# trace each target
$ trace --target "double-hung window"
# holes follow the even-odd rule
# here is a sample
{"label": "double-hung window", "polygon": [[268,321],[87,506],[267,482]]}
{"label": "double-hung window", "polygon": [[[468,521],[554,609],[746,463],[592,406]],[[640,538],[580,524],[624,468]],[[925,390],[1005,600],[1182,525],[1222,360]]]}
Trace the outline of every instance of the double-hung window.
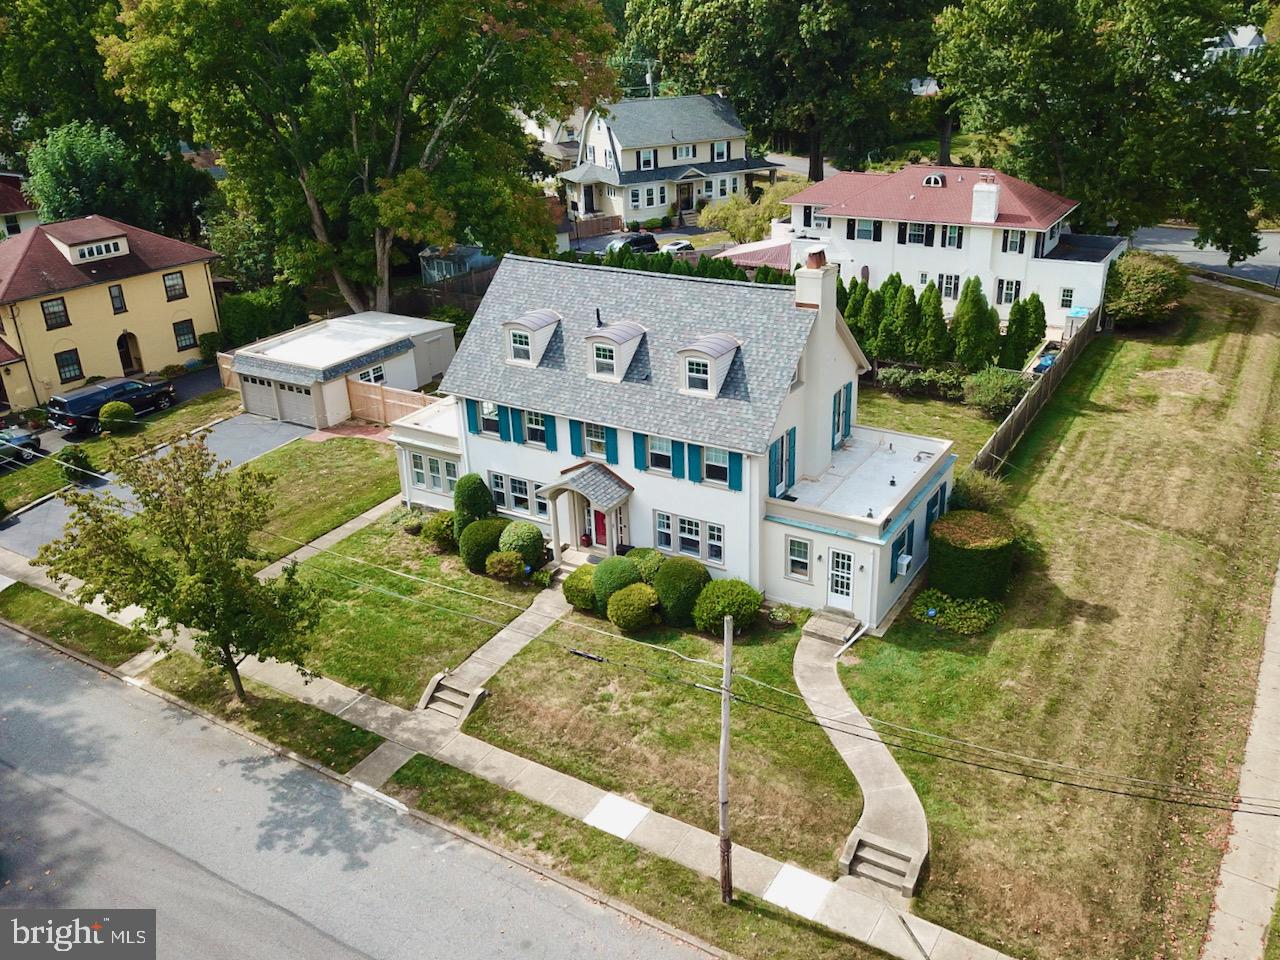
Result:
{"label": "double-hung window", "polygon": [[938,284],[941,294],[944,299],[957,299],[959,295],[960,285],[960,279],[959,275],[951,274],[938,274]]}
{"label": "double-hung window", "polygon": [[688,358],[686,362],[686,389],[699,392],[710,392],[710,367],[708,361],[700,359]]}
{"label": "double-hung window", "polygon": [[525,331],[513,330],[510,334],[511,359],[521,362],[529,362],[531,358],[531,343],[530,334]]}
{"label": "double-hung window", "polygon": [[527,481],[520,478],[510,477],[511,509],[529,512],[529,486]]}
{"label": "double-hung window", "polygon": [[724,530],[721,525],[709,523],[706,526],[706,537],[707,541],[706,558],[710,563],[724,564]]}
{"label": "double-hung window", "polygon": [[412,482],[414,486],[423,487],[426,485],[426,474],[423,454],[411,453],[411,464]]}
{"label": "double-hung window", "polygon": [[185,284],[184,277],[181,271],[163,274],[163,281],[167,300],[171,301],[184,298],[188,296]]}
{"label": "double-hung window", "polygon": [[942,246],[954,248],[960,246],[961,228],[957,225],[947,225],[942,228]]}
{"label": "double-hung window", "polygon": [[1073,288],[1062,288],[1060,294],[1060,307],[1064,309],[1069,309],[1073,306],[1074,294]]}
{"label": "double-hung window", "polygon": [[446,491],[452,493],[456,486],[458,479],[458,463],[455,461],[444,460]]}
{"label": "double-hung window", "polygon": [[660,549],[669,551],[672,547],[672,519],[670,514],[659,512],[655,512],[655,544]]}
{"label": "double-hung window", "polygon": [[175,337],[176,349],[181,351],[195,348],[198,344],[193,321],[189,319],[174,322],[173,327]]}
{"label": "double-hung window", "polygon": [[630,192],[630,204],[632,208],[639,208],[641,204],[641,196],[639,188],[633,188]]}
{"label": "double-hung window", "polygon": [[1012,280],[997,280],[997,303],[1002,305],[1011,304],[1020,298],[1020,281]]}
{"label": "double-hung window", "polygon": [[655,192],[653,187],[647,187],[645,190],[645,205],[652,208],[655,204]]}
{"label": "double-hung window", "polygon": [[494,402],[482,401],[480,405],[480,426],[482,432],[495,435],[499,435],[498,405]]}
{"label": "double-hung window", "polygon": [[596,149],[594,145],[587,145],[587,154],[588,162],[592,164],[596,163]]}
{"label": "double-hung window", "polygon": [[680,517],[678,521],[678,551],[692,556],[700,557],[702,552],[702,540],[701,521]]}
{"label": "double-hung window", "polygon": [[59,352],[54,354],[55,363],[61,382],[66,383],[77,380],[82,379],[84,375],[77,348]]}
{"label": "double-hung window", "polygon": [[729,141],[717,141],[712,143],[712,157],[714,162],[721,162],[728,159],[728,155]]}
{"label": "double-hung window", "polygon": [[728,178],[720,178],[719,180],[718,193],[720,197],[726,197],[728,194]]}
{"label": "double-hung window", "polygon": [[1004,252],[1015,254],[1020,254],[1024,252],[1025,248],[1025,244],[1026,232],[1022,230],[1007,230],[1003,232],[1004,240]]}
{"label": "double-hung window", "polygon": [[860,240],[874,240],[874,221],[869,219],[857,219],[855,226],[855,239]]}
{"label": "double-hung window", "polygon": [[611,149],[606,148],[605,153],[605,168],[611,170],[614,168],[614,155]]}
{"label": "double-hung window", "polygon": [[650,436],[648,440],[649,468],[669,472],[672,467],[672,445],[670,439]]}
{"label": "double-hung window", "polygon": [[606,438],[606,430],[604,426],[592,423],[585,423],[584,428],[586,451],[589,456],[599,458],[605,458],[607,449]]}
{"label": "double-hung window", "polygon": [[525,421],[525,437],[527,442],[545,445],[546,439],[546,420],[544,414],[536,412],[526,411],[524,415]]}
{"label": "double-hung window", "polygon": [[537,516],[544,518],[548,517],[549,513],[549,501],[539,493],[543,485],[535,482],[533,486],[534,494],[535,509]]}
{"label": "double-hung window", "polygon": [[709,482],[727,484],[729,479],[729,453],[726,449],[711,447],[704,447],[704,472],[705,480]]}
{"label": "double-hung window", "polygon": [[682,144],[675,147],[675,158],[678,160],[685,160],[693,158],[693,146],[690,144]]}
{"label": "double-hung window", "polygon": [[491,472],[489,475],[490,481],[490,489],[496,506],[505,508],[507,506],[506,485],[506,477],[501,474]]}
{"label": "double-hung window", "polygon": [[70,321],[64,299],[60,297],[40,302],[43,315],[47,330],[51,330],[70,325]]}
{"label": "double-hung window", "polygon": [[595,374],[610,377],[615,375],[616,367],[614,347],[601,344],[596,344],[593,351],[594,367]]}
{"label": "double-hung window", "polygon": [[787,578],[809,581],[811,577],[810,558],[810,541],[789,537],[787,537],[787,570],[786,574]]}
{"label": "double-hung window", "polygon": [[639,157],[639,165],[641,170],[653,170],[656,164],[656,150],[652,149],[643,149],[638,151]]}
{"label": "double-hung window", "polygon": [[917,244],[922,245],[925,243],[926,233],[925,225],[922,223],[907,223],[906,239],[908,244]]}
{"label": "double-hung window", "polygon": [[438,458],[432,457],[428,459],[428,464],[430,479],[430,485],[432,489],[437,490],[443,489],[443,481],[441,467],[441,462]]}
{"label": "double-hung window", "polygon": [[121,284],[111,284],[108,289],[113,311],[116,315],[127,311],[127,307]]}

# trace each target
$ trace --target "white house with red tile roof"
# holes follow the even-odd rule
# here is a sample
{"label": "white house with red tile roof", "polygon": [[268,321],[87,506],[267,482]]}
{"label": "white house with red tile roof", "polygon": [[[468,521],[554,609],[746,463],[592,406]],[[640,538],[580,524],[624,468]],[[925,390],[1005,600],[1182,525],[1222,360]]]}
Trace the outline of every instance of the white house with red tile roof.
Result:
{"label": "white house with red tile roof", "polygon": [[21,189],[23,178],[18,173],[0,172],[0,240],[34,228],[39,222],[38,214],[34,206],[26,197]]}
{"label": "white house with red tile roof", "polygon": [[912,165],[892,173],[840,173],[786,199],[792,210],[790,223],[775,223],[773,237],[791,240],[790,262],[802,262],[811,247],[822,245],[847,282],[865,279],[874,287],[895,271],[919,292],[931,280],[941,289],[947,311],[953,308],[966,279],[980,277],[985,294],[1004,317],[1013,301],[1037,292],[1045,305],[1049,327],[1067,328],[1101,303],[1109,264],[1127,247],[1124,238],[1071,234],[1067,219],[1079,203],[993,169]]}

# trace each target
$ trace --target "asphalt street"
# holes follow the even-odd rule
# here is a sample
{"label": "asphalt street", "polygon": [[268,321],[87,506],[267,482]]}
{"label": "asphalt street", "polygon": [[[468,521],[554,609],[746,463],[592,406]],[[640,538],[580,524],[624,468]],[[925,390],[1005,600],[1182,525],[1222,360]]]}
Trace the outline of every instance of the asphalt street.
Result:
{"label": "asphalt street", "polygon": [[704,954],[466,841],[409,818],[206,721],[0,627],[0,907],[157,908],[159,957],[210,960],[346,960],[350,958],[545,958],[555,960],[586,958],[695,958]]}
{"label": "asphalt street", "polygon": [[1272,286],[1280,280],[1280,233],[1268,232],[1261,234],[1262,249],[1258,255],[1231,267],[1227,266],[1227,254],[1214,248],[1197,249],[1194,244],[1195,230],[1178,228],[1158,227],[1135,231],[1133,242],[1135,247],[1173,256],[1190,265],[1245,279],[1249,279]]}

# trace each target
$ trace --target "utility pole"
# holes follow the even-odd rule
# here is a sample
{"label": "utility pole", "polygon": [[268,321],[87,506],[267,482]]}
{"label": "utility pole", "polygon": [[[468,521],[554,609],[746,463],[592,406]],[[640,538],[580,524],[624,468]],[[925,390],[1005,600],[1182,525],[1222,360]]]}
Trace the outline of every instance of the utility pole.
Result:
{"label": "utility pole", "polygon": [[719,754],[719,839],[721,900],[725,904],[731,904],[733,896],[732,871],[732,847],[729,830],[728,766],[733,639],[733,620],[731,616],[725,616],[723,626],[723,670],[721,694],[721,734]]}

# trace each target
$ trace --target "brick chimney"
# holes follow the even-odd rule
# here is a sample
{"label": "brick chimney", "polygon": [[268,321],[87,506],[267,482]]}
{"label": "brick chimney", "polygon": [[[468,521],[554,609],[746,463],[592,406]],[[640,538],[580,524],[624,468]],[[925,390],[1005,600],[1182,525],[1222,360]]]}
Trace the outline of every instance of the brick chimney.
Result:
{"label": "brick chimney", "polygon": [[976,223],[984,223],[993,224],[998,220],[1000,187],[993,173],[987,172],[979,175],[979,179],[972,188],[971,220]]}
{"label": "brick chimney", "polygon": [[795,271],[795,301],[797,306],[818,309],[822,317],[835,316],[837,312],[836,293],[837,267],[827,262],[825,246],[819,245],[809,249],[806,258],[805,265]]}

